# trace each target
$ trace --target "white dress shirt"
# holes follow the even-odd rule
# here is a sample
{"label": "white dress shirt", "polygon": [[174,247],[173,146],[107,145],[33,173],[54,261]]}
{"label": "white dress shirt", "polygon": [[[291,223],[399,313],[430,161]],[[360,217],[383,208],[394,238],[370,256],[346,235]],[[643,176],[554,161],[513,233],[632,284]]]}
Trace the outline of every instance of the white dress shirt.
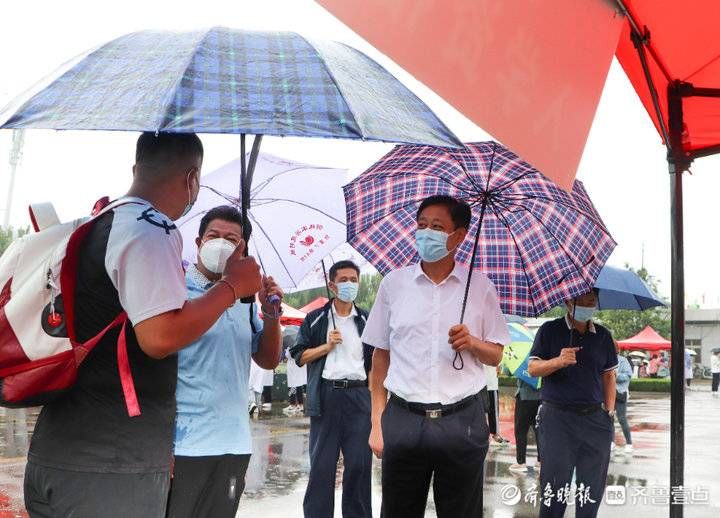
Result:
{"label": "white dress shirt", "polygon": [[[341,316],[337,314],[333,305],[331,310],[334,316],[336,327],[341,333],[343,341],[327,354],[322,377],[329,380],[339,380],[343,379],[354,380],[365,380],[367,377],[364,364],[363,347],[355,322],[357,314],[354,306],[348,316]],[[329,318],[327,339],[329,343],[329,335],[332,330],[332,318]]]}
{"label": "white dress shirt", "polygon": [[[419,263],[390,273],[383,279],[361,340],[377,348],[390,350],[390,365],[384,385],[389,391],[410,402],[451,404],[480,391],[486,384],[484,365],[469,351],[463,352],[464,369],[456,370],[453,366],[455,352],[448,342],[450,328],[459,323],[464,292],[468,274],[468,270],[457,264],[450,275],[437,285],[423,271]],[[482,273],[474,271],[470,288],[464,322],[472,335],[484,341],[505,345],[511,342],[506,321],[500,309],[495,288],[491,281]]]}

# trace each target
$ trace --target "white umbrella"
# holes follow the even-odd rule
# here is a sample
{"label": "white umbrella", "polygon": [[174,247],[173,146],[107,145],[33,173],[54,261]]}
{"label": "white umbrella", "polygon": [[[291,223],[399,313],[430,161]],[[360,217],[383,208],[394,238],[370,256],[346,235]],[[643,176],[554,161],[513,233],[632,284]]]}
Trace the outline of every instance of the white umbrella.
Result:
{"label": "white umbrella", "polygon": [[[346,241],[346,216],[342,186],[347,180],[347,170],[309,165],[262,153],[258,156],[254,177],[249,215],[253,228],[248,252],[257,258],[266,274],[272,275],[282,288],[293,288],[327,256]],[[198,199],[190,213],[178,223],[183,239],[183,258],[192,262],[196,261],[197,249],[195,244],[201,218],[211,209],[220,205],[233,205],[240,209],[240,160],[236,159],[201,178],[201,189]]]}

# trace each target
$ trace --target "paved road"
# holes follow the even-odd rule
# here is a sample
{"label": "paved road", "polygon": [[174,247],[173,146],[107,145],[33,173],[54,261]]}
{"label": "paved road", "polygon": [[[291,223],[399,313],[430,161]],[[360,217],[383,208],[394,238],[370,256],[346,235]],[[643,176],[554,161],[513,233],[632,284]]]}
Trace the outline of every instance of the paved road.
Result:
{"label": "paved road", "polygon": [[[301,417],[284,417],[277,408],[253,422],[254,454],[249,467],[246,490],[237,516],[261,516],[265,518],[289,518],[302,516],[301,505],[308,472],[308,421]],[[609,471],[608,484],[626,486],[626,503],[622,506],[602,505],[600,518],[615,518],[619,515],[635,518],[667,516],[669,459],[669,399],[667,395],[637,394],[632,395],[629,405],[629,418],[632,425],[635,451],[631,456],[615,454]],[[707,503],[686,504],[685,518],[717,518],[720,514],[720,399],[711,399],[708,386],[702,385],[696,391],[688,392],[686,402],[686,497],[696,502],[705,498]],[[508,467],[514,460],[514,446],[492,447],[488,455],[485,489],[485,516],[493,518],[528,518],[537,516],[537,510],[524,501],[538,482],[537,474],[517,475],[509,472]],[[0,518],[23,516],[21,491],[28,432],[34,420],[34,411],[18,416],[16,411],[6,411],[0,418]],[[503,392],[501,400],[501,433],[508,438],[512,438],[512,415],[514,402],[510,392]],[[374,464],[373,505],[379,517],[379,462]],[[507,502],[514,491],[520,490],[521,501],[513,506]],[[435,516],[430,500],[427,516]],[[336,508],[336,516],[341,516],[340,510]],[[340,481],[342,467],[338,471]]]}

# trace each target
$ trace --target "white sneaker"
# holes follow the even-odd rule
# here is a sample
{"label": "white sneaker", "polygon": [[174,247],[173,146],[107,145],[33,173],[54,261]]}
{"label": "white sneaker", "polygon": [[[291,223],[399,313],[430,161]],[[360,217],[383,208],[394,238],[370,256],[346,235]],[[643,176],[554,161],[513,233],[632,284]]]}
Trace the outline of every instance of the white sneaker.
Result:
{"label": "white sneaker", "polygon": [[293,406],[290,406],[283,408],[282,412],[286,415],[291,415],[295,413],[295,409]]}
{"label": "white sneaker", "polygon": [[634,450],[633,445],[631,444],[626,444],[624,448],[624,453],[628,454],[632,454]]}
{"label": "white sneaker", "polygon": [[509,470],[513,472],[520,473],[527,473],[528,469],[526,464],[513,464],[509,466]]}
{"label": "white sneaker", "polygon": [[249,413],[250,417],[252,417],[258,412],[258,408],[256,404],[255,403],[251,403],[249,407]]}
{"label": "white sneaker", "polygon": [[262,410],[267,411],[268,411],[272,409],[272,403],[263,403],[262,406]]}

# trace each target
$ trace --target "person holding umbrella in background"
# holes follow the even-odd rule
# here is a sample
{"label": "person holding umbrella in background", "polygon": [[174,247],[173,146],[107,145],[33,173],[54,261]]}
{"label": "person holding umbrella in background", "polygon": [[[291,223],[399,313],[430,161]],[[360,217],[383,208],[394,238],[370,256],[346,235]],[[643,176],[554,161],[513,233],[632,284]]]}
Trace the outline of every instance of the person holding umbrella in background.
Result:
{"label": "person holding umbrella in background", "polygon": [[[510,342],[506,322],[499,305],[495,288],[485,275],[476,272],[470,284],[465,324],[458,324],[468,271],[455,262],[455,252],[465,238],[472,218],[469,204],[446,195],[437,195],[424,199],[416,213],[416,248],[422,262],[386,274],[381,284],[363,336],[363,341],[375,347],[371,376],[372,410],[372,429],[369,442],[374,453],[382,459],[382,517],[424,517],[431,478],[433,482],[435,506],[439,517],[473,517],[482,515],[484,462],[488,449],[488,427],[484,412],[485,365],[497,366],[502,358],[503,346]],[[457,352],[465,355],[460,371],[453,364]]]}
{"label": "person holding umbrella in background", "polygon": [[372,453],[368,445],[370,430],[370,394],[368,390],[368,377],[372,360],[372,349],[360,339],[366,324],[367,312],[353,303],[359,291],[360,268],[353,261],[339,261],[330,267],[328,287],[336,295],[324,307],[310,312],[300,327],[295,344],[289,352],[299,366],[307,366],[307,396],[305,402],[305,414],[310,416],[310,472],[303,505],[305,518],[332,518],[334,514],[335,481],[339,456],[342,451],[344,468],[343,476],[342,515],[347,518],[372,518],[371,499],[371,479]]}

